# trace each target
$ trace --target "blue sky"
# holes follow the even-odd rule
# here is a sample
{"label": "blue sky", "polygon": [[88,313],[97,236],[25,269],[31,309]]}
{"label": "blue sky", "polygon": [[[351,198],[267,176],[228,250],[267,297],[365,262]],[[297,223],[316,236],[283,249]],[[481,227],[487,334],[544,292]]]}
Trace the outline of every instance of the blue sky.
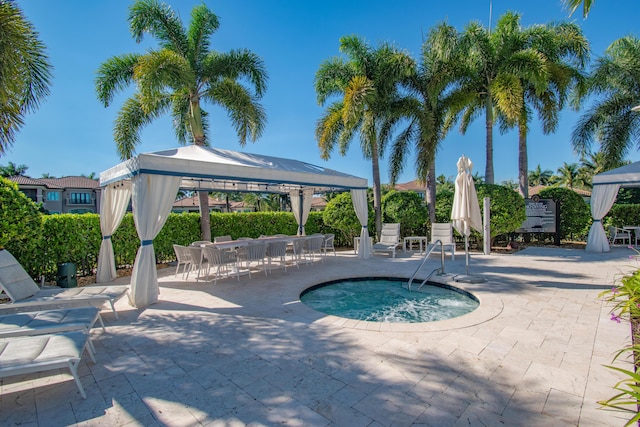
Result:
{"label": "blue sky", "polygon": [[[317,104],[313,83],[315,73],[322,61],[339,54],[339,37],[355,33],[374,46],[381,42],[390,42],[406,50],[418,59],[423,35],[437,23],[445,21],[461,30],[472,20],[489,25],[490,0],[469,0],[445,2],[435,0],[369,1],[338,0],[220,0],[204,2],[220,19],[220,28],[212,39],[212,48],[221,51],[246,47],[263,58],[269,74],[268,90],[262,101],[269,119],[264,134],[258,141],[241,148],[225,113],[217,108],[211,108],[210,144],[216,147],[297,159],[369,179],[371,186],[371,163],[363,159],[357,139],[353,141],[346,157],[335,152],[328,161],[321,160],[314,134],[315,123],[324,109]],[[0,160],[0,166],[11,162],[28,165],[27,175],[37,178],[47,173],[57,177],[101,172],[120,162],[112,135],[113,121],[128,92],[116,98],[110,107],[104,108],[97,100],[94,87],[95,73],[101,63],[112,56],[144,50],[156,46],[154,39],[148,37],[137,45],[129,33],[127,18],[130,0],[18,0],[18,4],[39,33],[54,67],[51,94],[35,113],[28,115],[14,145]],[[639,5],[637,0],[597,0],[587,21],[579,14],[569,17],[560,0],[492,0],[492,24],[507,10],[521,12],[524,26],[566,20],[578,22],[591,44],[594,58],[600,55],[612,41],[626,35],[638,36]],[[554,171],[564,163],[578,162],[572,151],[570,135],[579,114],[568,110],[562,113],[558,131],[551,135],[543,135],[536,121],[529,136],[529,170],[537,166]],[[454,178],[458,156],[465,153],[474,163],[474,171],[484,175],[485,143],[484,123],[480,117],[463,136],[456,130],[449,134],[437,155],[437,173]],[[494,165],[496,182],[517,178],[517,135],[513,132],[501,135],[496,127],[494,134]],[[177,146],[170,119],[167,115],[144,129],[138,152],[149,152]],[[168,2],[187,25],[191,10],[201,0],[173,0]],[[409,158],[399,183],[415,179],[413,160]],[[389,181],[386,156],[381,163],[381,182]],[[640,160],[638,152],[634,149],[628,160]]]}

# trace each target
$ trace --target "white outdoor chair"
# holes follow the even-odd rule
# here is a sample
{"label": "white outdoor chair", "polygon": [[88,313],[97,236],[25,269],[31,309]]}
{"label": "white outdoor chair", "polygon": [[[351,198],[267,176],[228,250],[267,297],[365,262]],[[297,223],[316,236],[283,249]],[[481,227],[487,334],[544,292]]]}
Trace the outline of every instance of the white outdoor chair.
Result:
{"label": "white outdoor chair", "polygon": [[451,253],[452,260],[456,259],[455,258],[455,241],[453,237],[453,228],[452,223],[432,223],[431,228],[431,237],[430,242],[427,249],[427,254],[432,249],[435,244],[436,250],[440,248],[440,243],[436,244],[439,239],[442,243],[442,251],[446,252],[448,249]]}
{"label": "white outdoor chair", "polygon": [[400,223],[387,223],[383,225],[379,242],[373,245],[373,252],[387,252],[391,253],[392,257],[395,258],[396,249],[402,246],[400,239]]}
{"label": "white outdoor chair", "polygon": [[254,241],[256,242],[252,242],[245,247],[244,257],[244,261],[246,261],[247,268],[249,271],[249,276],[251,279],[251,262],[255,261],[258,266],[261,264],[266,277],[267,273],[265,261],[267,244],[258,240]]}
{"label": "white outdoor chair", "polygon": [[293,239],[291,247],[292,251],[291,256],[292,261],[296,266],[299,270],[299,265],[304,262],[306,262],[306,258],[304,249],[305,243],[306,238],[302,237],[297,237]]}
{"label": "white outdoor chair", "polygon": [[623,245],[627,242],[626,244],[629,245],[631,244],[631,234],[630,230],[626,230],[613,226],[609,226],[609,242],[611,245],[615,245],[616,241],[621,241]]}
{"label": "white outdoor chair", "polygon": [[215,275],[214,284],[217,284],[217,279],[221,276],[221,272],[224,272],[228,278],[230,273],[234,272],[238,281],[239,279],[239,273],[237,252],[233,251],[221,249],[208,245],[203,247],[204,256],[207,261],[207,269],[206,278],[208,279],[212,268],[216,268]]}
{"label": "white outdoor chair", "polygon": [[324,256],[326,256],[328,251],[333,251],[335,257],[336,253],[334,245],[335,235],[330,233],[324,235],[323,247],[322,248]]}
{"label": "white outdoor chair", "polygon": [[315,261],[315,256],[316,252],[319,255],[321,262],[325,262],[322,256],[322,252],[324,240],[324,236],[321,234],[315,234],[307,237],[304,241],[304,249],[305,253],[310,255],[311,259],[311,262]]}
{"label": "white outdoor chair", "polygon": [[177,277],[181,265],[183,268],[183,280],[188,268],[190,268],[191,260],[190,252],[186,246],[174,244],[173,246],[176,257],[177,263],[176,267],[175,276]]}
{"label": "white outdoor chair", "polygon": [[38,286],[8,250],[0,250],[0,288],[11,300],[11,308],[49,305],[67,306],[76,305],[89,305],[101,307],[108,302],[116,318],[119,318],[114,304],[129,292],[129,286],[88,286],[64,289],[51,289],[41,290]]}
{"label": "white outdoor chair", "polygon": [[186,279],[188,279],[190,273],[195,271],[196,275],[196,280],[200,279],[200,272],[202,268],[202,265],[206,260],[203,255],[203,248],[200,246],[188,246],[187,249],[190,258],[190,262],[189,267],[186,272]]}
{"label": "white outdoor chair", "polygon": [[268,242],[267,246],[266,255],[269,260],[269,266],[274,259],[279,259],[279,266],[284,268],[286,273],[286,254],[288,242],[284,240],[280,240],[276,241]]}

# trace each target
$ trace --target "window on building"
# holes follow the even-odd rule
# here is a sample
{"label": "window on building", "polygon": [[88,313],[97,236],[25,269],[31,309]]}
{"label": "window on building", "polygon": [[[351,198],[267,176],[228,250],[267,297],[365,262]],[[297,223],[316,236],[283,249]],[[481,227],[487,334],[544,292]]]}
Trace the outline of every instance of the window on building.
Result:
{"label": "window on building", "polygon": [[90,193],[71,193],[69,203],[72,204],[91,204],[91,197]]}
{"label": "window on building", "polygon": [[46,198],[47,196],[47,201],[59,201],[60,199],[60,193],[58,192],[47,192]]}

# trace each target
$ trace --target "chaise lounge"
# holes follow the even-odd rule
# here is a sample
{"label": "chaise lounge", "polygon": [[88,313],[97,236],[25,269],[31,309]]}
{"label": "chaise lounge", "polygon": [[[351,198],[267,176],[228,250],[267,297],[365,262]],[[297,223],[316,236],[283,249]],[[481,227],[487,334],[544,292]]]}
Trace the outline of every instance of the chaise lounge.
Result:
{"label": "chaise lounge", "polygon": [[48,371],[68,368],[75,381],[81,396],[86,399],[86,394],[78,376],[78,367],[83,353],[86,349],[93,363],[95,363],[95,357],[88,347],[88,335],[81,331],[72,331],[63,333],[21,337],[0,338],[0,378],[8,377],[17,375]]}
{"label": "chaise lounge", "polygon": [[382,228],[381,233],[380,241],[373,245],[373,252],[389,252],[392,254],[392,258],[395,258],[396,249],[398,249],[402,244],[400,241],[400,223],[385,223]]}
{"label": "chaise lounge", "polygon": [[101,307],[108,302],[117,320],[118,317],[114,304],[128,293],[129,286],[89,286],[65,289],[50,289],[42,290],[38,286],[8,250],[0,250],[0,289],[11,299],[11,307],[23,307],[49,305],[67,306],[72,305],[89,305]]}

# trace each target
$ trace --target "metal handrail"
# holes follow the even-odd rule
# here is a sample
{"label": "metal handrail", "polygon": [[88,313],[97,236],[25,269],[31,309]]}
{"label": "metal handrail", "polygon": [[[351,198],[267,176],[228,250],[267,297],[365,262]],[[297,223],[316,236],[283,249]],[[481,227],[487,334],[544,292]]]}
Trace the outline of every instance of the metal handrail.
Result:
{"label": "metal handrail", "polygon": [[408,285],[408,290],[411,291],[411,285],[416,276],[422,268],[426,262],[431,253],[436,249],[438,243],[440,244],[441,256],[441,269],[434,269],[426,279],[422,283],[418,289],[423,286],[426,282],[436,271],[440,270],[443,275],[445,272],[444,263],[445,255],[442,240],[439,239],[432,243],[434,244],[432,248],[428,251],[426,253],[423,259],[418,267],[414,273],[409,280]]}

